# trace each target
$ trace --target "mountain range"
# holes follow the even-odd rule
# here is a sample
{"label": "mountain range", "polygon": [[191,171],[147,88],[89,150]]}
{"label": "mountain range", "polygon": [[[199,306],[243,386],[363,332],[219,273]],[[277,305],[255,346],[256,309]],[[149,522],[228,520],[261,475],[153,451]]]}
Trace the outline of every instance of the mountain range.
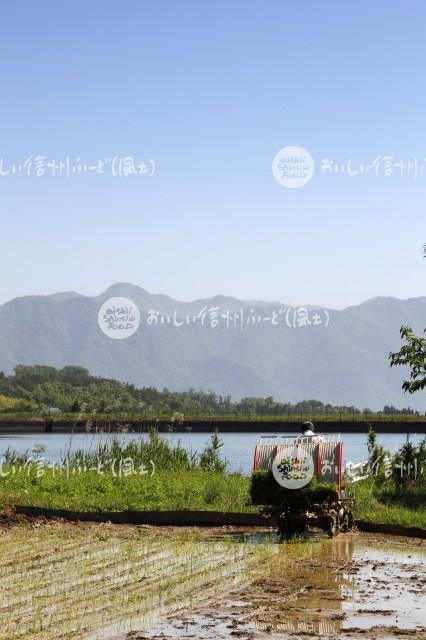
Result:
{"label": "mountain range", "polygon": [[[412,396],[402,393],[401,384],[408,371],[400,367],[390,369],[388,361],[389,352],[400,350],[399,328],[407,324],[420,334],[426,325],[426,297],[403,300],[382,296],[339,311],[317,307],[294,308],[280,302],[248,301],[222,296],[182,303],[166,295],[153,294],[133,284],[117,283],[95,298],[84,296],[72,291],[45,296],[33,295],[14,299],[0,306],[0,369],[9,374],[17,364],[45,364],[60,368],[71,363],[87,367],[92,373],[144,386],[182,391],[191,388],[208,390],[238,398],[246,396],[273,396],[276,400],[293,402],[313,398],[327,403],[353,405],[359,408],[382,409],[385,404],[426,410],[426,392],[420,392]],[[102,331],[98,322],[98,312],[103,303],[116,297],[129,298],[138,308],[142,318],[138,330],[126,339],[112,339]]]}

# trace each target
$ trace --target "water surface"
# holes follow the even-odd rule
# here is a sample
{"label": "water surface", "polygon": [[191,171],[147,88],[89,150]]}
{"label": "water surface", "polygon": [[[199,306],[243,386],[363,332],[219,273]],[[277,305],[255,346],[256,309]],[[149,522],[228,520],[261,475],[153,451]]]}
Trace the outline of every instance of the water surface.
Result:
{"label": "water surface", "polygon": [[[0,435],[0,458],[4,453],[8,446],[22,454],[28,451],[30,455],[33,448],[37,445],[45,445],[46,450],[43,456],[47,461],[61,463],[61,458],[65,451],[78,449],[93,450],[99,443],[108,441],[112,436],[108,434],[82,434],[38,434]],[[260,435],[276,435],[278,434],[258,433],[227,433],[219,435],[223,441],[222,453],[229,463],[229,471],[241,471],[246,474],[251,472],[255,446],[260,440]],[[367,460],[366,434],[347,434],[343,435],[344,447],[344,461],[360,462]],[[175,445],[179,442],[187,449],[200,453],[208,443],[211,435],[207,433],[189,433],[165,433],[160,435]],[[396,433],[378,434],[378,442],[386,447],[392,453],[406,441],[406,434]],[[117,434],[113,436],[124,442],[134,439],[146,439],[148,434],[127,433],[129,434]],[[424,436],[414,434],[409,437],[413,443],[419,442]]]}

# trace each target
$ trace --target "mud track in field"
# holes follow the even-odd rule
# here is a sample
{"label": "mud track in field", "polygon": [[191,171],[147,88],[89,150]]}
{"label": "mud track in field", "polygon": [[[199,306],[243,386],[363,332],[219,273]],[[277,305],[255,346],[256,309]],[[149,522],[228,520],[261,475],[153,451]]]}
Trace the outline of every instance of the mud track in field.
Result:
{"label": "mud track in field", "polygon": [[317,539],[304,543],[278,545],[270,531],[259,532],[252,529],[129,526],[37,520],[4,514],[0,521],[0,593],[1,620],[0,639],[67,640],[262,640],[305,640],[321,638],[328,640],[426,640],[426,540],[372,534],[345,534],[332,540]]}
{"label": "mud track in field", "polygon": [[426,640],[426,541],[375,535],[358,534],[315,543],[302,557],[291,559],[292,551],[289,544],[265,565],[264,576],[180,614],[173,614],[143,632],[135,632],[127,634],[127,640],[171,640],[188,638],[194,640],[220,640],[224,639],[257,640],[268,638],[272,640],[306,640],[320,638],[335,640],[375,639],[380,640],[411,639]]}

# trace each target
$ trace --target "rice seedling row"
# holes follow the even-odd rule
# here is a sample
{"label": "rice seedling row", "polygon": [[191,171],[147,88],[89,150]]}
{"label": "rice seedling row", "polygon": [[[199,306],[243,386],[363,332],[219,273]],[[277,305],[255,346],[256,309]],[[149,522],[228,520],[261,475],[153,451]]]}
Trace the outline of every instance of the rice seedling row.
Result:
{"label": "rice seedling row", "polygon": [[1,547],[0,603],[2,622],[0,638],[10,640],[30,637],[36,640],[59,638],[76,640],[86,638],[107,627],[122,628],[131,626],[131,620],[144,619],[165,606],[181,606],[182,596],[197,597],[209,589],[216,589],[227,580],[241,576],[259,553],[253,546],[206,539],[199,535],[178,534],[166,535],[164,540],[156,533],[127,537],[123,541],[112,528],[103,534],[102,539],[88,531],[72,530],[49,551],[50,534],[38,531],[35,539],[31,541],[32,531],[27,531],[22,536],[23,547],[17,543],[15,558],[10,540],[5,536],[6,547]]}
{"label": "rice seedling row", "polygon": [[[110,559],[114,554],[120,557],[124,551],[131,549],[131,544],[123,544],[110,550],[107,545],[101,550],[90,551],[89,549],[82,552],[78,545],[74,545],[73,549],[74,553],[68,553],[63,556],[56,557],[51,555],[45,557],[49,562],[49,570],[53,572],[58,572],[64,567],[69,565],[69,561],[72,560],[74,567],[78,568],[78,564],[90,561],[93,568],[97,566],[94,561],[98,559],[98,566],[107,567],[109,563],[104,561]],[[36,560],[32,559],[28,564],[22,562],[10,571],[5,570],[2,582],[2,587],[6,589],[10,585],[20,580],[22,572],[24,571],[27,579],[40,572],[40,558],[38,555]],[[133,550],[139,557],[149,556],[151,558],[155,559],[155,552],[162,546],[159,544],[145,549]],[[13,565],[13,560],[10,560],[9,565]],[[79,550],[78,555],[75,550]],[[58,552],[57,548],[54,553]]]}

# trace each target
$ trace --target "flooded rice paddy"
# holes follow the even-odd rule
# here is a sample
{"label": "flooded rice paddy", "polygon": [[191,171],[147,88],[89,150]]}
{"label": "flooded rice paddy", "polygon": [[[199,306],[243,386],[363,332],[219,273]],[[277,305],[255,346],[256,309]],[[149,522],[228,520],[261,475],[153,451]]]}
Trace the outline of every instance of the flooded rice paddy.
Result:
{"label": "flooded rice paddy", "polygon": [[229,529],[188,529],[102,525],[76,525],[57,522],[24,522],[0,529],[0,639],[5,640],[24,638],[47,640],[56,638],[98,640],[236,639],[255,640],[265,638],[292,640],[313,638],[340,639],[376,638],[381,640],[401,638],[426,639],[426,541],[359,534],[344,535],[332,540],[317,537],[302,543],[278,545],[272,532],[236,531]]}
{"label": "flooded rice paddy", "polygon": [[127,636],[135,639],[164,640],[180,638],[205,639],[230,639],[237,638],[251,640],[266,638],[288,640],[324,638],[328,640],[374,638],[378,640],[414,638],[424,640],[426,636],[426,544],[419,542],[373,536],[357,535],[318,542],[297,552],[289,546],[280,546],[277,554],[269,560],[263,576],[227,593],[223,598],[215,599],[196,609],[160,622],[147,632]]}

